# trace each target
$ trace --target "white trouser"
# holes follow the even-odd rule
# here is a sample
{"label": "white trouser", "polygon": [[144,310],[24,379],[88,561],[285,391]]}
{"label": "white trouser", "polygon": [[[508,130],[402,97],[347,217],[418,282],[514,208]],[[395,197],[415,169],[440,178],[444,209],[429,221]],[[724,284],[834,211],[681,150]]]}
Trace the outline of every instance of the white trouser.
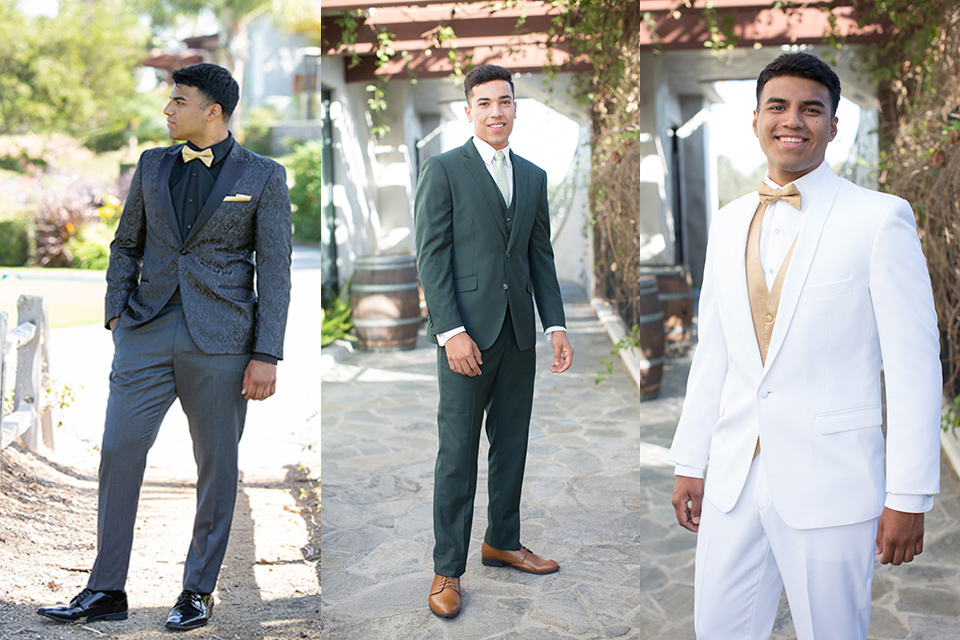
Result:
{"label": "white trouser", "polygon": [[740,498],[730,513],[724,513],[704,499],[696,552],[695,593],[695,627],[698,640],[767,640],[771,634],[782,589],[785,588],[798,640],[847,640],[866,639],[869,627],[877,519],[845,526],[803,530],[793,529],[784,523],[771,502],[761,453],[753,463]]}

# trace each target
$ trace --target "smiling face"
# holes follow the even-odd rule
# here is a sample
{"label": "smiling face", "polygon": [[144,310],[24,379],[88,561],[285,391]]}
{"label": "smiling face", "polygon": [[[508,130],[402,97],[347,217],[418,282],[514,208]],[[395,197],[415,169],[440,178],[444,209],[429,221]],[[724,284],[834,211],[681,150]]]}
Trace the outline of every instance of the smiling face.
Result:
{"label": "smiling face", "polygon": [[790,76],[779,76],[771,79],[763,86],[757,110],[754,114],[753,127],[768,162],[768,172],[773,181],[783,186],[814,170],[824,161],[827,144],[833,140],[837,132],[837,118],[831,116],[832,106],[830,93],[826,86],[812,79]]}
{"label": "smiling face", "polygon": [[468,104],[464,109],[469,122],[473,123],[475,136],[486,142],[495,149],[502,149],[506,147],[516,118],[516,103],[509,83],[504,80],[494,80],[486,83],[474,86]]}

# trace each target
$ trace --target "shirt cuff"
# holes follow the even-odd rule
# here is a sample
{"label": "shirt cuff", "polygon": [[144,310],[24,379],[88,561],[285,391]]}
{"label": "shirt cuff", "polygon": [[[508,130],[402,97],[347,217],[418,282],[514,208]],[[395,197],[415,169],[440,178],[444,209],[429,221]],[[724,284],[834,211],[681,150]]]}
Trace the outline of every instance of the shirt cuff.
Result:
{"label": "shirt cuff", "polygon": [[278,359],[276,357],[265,354],[257,353],[253,353],[250,359],[276,365],[278,363]]}
{"label": "shirt cuff", "polygon": [[675,476],[681,476],[690,477],[703,479],[704,475],[704,470],[693,467],[678,464],[675,468]]}
{"label": "shirt cuff", "polygon": [[553,332],[558,331],[562,331],[566,332],[566,328],[563,326],[551,326],[544,331],[545,336],[550,336]]}
{"label": "shirt cuff", "polygon": [[909,513],[924,513],[930,510],[933,505],[933,495],[913,494],[901,494],[887,493],[884,507],[899,511]]}
{"label": "shirt cuff", "polygon": [[456,335],[466,332],[465,326],[461,326],[451,330],[436,335],[439,347],[444,347],[447,341]]}

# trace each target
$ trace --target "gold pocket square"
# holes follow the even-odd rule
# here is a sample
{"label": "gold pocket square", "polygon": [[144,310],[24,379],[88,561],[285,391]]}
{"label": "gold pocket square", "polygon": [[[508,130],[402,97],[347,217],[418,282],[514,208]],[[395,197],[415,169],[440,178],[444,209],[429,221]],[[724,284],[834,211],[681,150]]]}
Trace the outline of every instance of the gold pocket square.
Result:
{"label": "gold pocket square", "polygon": [[251,200],[253,198],[249,195],[241,194],[237,194],[235,195],[229,195],[223,198],[223,202],[246,202]]}

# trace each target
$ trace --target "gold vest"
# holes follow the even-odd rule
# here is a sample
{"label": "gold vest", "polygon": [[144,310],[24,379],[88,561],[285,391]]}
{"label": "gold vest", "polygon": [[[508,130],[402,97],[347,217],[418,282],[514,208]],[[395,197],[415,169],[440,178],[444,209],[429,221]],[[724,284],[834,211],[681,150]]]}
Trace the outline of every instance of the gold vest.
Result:
{"label": "gold vest", "polygon": [[[760,203],[750,225],[745,254],[747,283],[749,299],[761,360],[764,365],[770,344],[783,284],[796,243],[796,238],[784,258],[773,284],[772,289],[768,290],[760,258],[759,243],[762,218],[767,206]],[[758,437],[754,458],[759,453],[760,445]]]}

